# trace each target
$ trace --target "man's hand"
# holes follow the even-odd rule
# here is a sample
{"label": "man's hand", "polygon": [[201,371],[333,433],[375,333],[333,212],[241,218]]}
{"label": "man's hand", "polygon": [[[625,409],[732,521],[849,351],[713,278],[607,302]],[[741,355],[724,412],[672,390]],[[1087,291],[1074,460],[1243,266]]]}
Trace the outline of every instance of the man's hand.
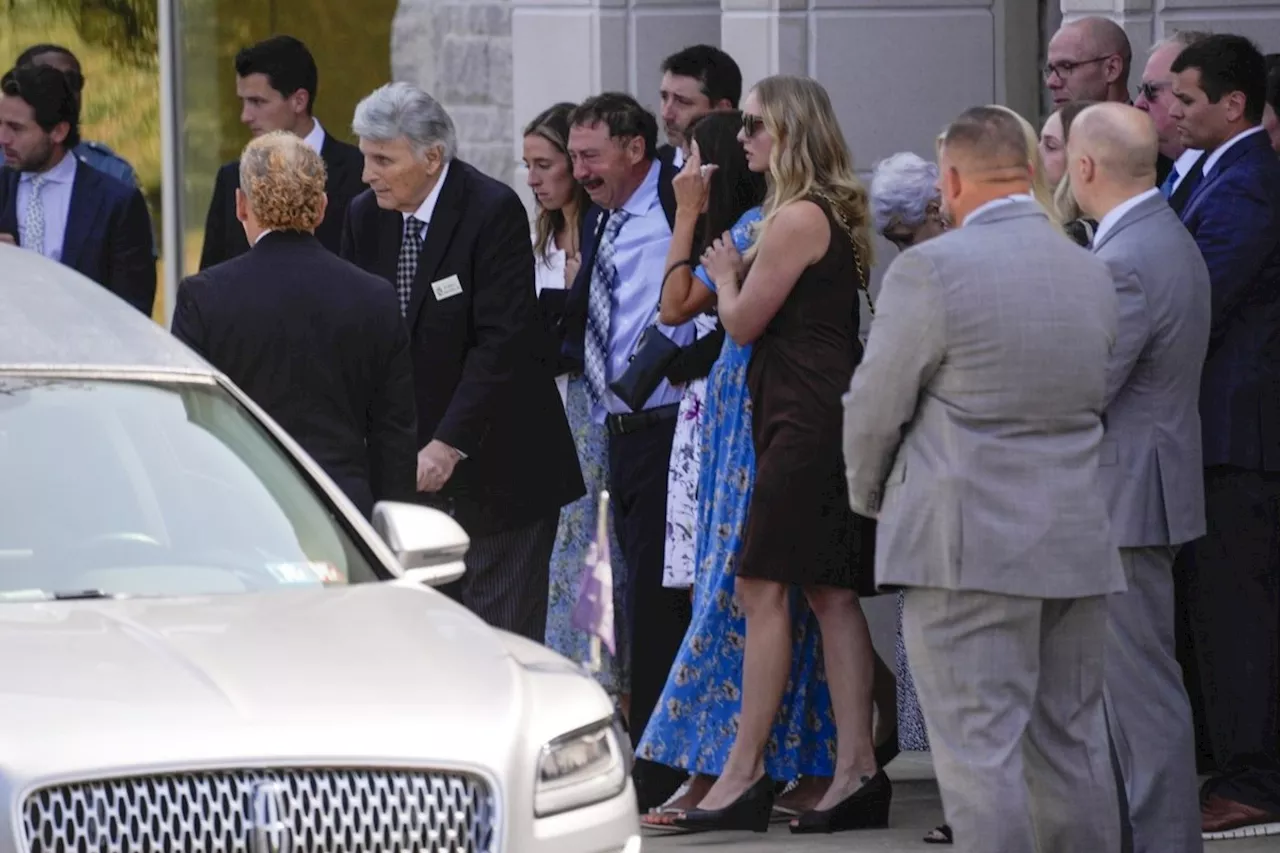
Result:
{"label": "man's hand", "polygon": [[0,233],[0,243],[12,245],[17,245],[17,241],[13,235],[6,233]]}
{"label": "man's hand", "polygon": [[428,445],[421,449],[418,455],[417,474],[417,489],[421,492],[437,492],[444,487],[451,477],[457,462],[461,459],[461,455],[457,450],[438,440],[432,440]]}

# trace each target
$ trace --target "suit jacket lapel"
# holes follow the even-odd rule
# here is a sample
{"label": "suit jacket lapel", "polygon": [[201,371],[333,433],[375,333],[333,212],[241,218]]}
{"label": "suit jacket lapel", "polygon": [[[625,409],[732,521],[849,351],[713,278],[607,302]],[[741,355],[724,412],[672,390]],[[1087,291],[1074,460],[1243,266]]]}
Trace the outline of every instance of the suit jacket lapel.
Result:
{"label": "suit jacket lapel", "polygon": [[101,194],[93,193],[93,177],[90,173],[90,167],[82,163],[77,165],[68,213],[61,259],[62,264],[74,268],[78,262],[80,253],[90,234],[98,217],[98,210],[103,200]]}
{"label": "suit jacket lapel", "polygon": [[326,166],[327,175],[326,190],[330,192],[334,188],[343,186],[346,173],[346,165],[341,159],[336,157],[336,148],[334,140],[326,130],[320,154]]}
{"label": "suit jacket lapel", "polygon": [[446,253],[454,232],[462,216],[462,208],[465,202],[463,164],[455,160],[446,177],[426,231],[413,286],[407,318],[409,329],[413,328],[427,298],[431,293],[431,285]]}
{"label": "suit jacket lapel", "polygon": [[1236,162],[1252,152],[1255,147],[1265,146],[1269,149],[1269,142],[1265,133],[1260,131],[1240,140],[1223,154],[1215,164],[1211,175],[1205,175],[1188,199],[1182,211],[1181,219],[1185,224],[1208,192]]}
{"label": "suit jacket lapel", "polygon": [[397,286],[397,269],[404,228],[404,219],[402,214],[393,210],[384,210],[375,206],[375,227],[378,242],[373,272],[389,281],[393,286]]}
{"label": "suit jacket lapel", "polygon": [[1146,199],[1124,213],[1103,235],[1101,241],[1095,240],[1092,246],[1092,251],[1096,252],[1110,241],[1114,236],[1130,226],[1156,213],[1163,208],[1169,205],[1162,195],[1158,195]]}
{"label": "suit jacket lapel", "polygon": [[19,180],[19,174],[15,171],[8,169],[0,169],[0,233],[11,235],[16,241],[19,237],[19,222],[17,208],[17,191]]}

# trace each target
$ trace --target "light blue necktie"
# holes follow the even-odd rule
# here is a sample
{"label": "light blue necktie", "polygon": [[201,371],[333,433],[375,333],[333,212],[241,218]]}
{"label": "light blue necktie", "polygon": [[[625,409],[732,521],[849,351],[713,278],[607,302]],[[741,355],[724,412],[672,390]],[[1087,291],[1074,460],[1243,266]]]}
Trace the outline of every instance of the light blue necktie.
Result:
{"label": "light blue necktie", "polygon": [[1161,186],[1160,189],[1161,194],[1167,199],[1171,197],[1174,191],[1177,181],[1180,176],[1176,166],[1171,168],[1170,172]]}

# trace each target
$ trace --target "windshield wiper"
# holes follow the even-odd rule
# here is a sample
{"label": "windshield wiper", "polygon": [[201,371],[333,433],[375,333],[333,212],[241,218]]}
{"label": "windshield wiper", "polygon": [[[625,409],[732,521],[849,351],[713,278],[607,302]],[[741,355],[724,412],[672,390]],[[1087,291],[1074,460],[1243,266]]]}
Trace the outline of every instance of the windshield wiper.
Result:
{"label": "windshield wiper", "polygon": [[49,594],[52,600],[84,600],[107,599],[114,599],[120,596],[97,589],[55,591]]}
{"label": "windshield wiper", "polygon": [[123,597],[97,589],[50,591],[35,589],[0,592],[0,602],[45,601],[96,600],[109,600]]}

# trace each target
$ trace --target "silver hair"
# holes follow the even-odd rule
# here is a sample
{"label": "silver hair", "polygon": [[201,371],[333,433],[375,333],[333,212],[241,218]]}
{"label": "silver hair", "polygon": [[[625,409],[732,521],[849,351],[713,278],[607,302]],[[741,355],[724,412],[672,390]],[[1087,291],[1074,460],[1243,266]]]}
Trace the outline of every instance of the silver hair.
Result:
{"label": "silver hair", "polygon": [[451,117],[435,99],[418,88],[401,81],[384,85],[365,97],[356,107],[351,129],[360,138],[378,142],[388,142],[401,137],[407,139],[419,154],[436,145],[443,149],[443,157],[446,162],[455,158],[457,151],[456,131]]}
{"label": "silver hair", "polygon": [[1169,45],[1175,45],[1185,48],[1197,43],[1213,34],[1208,31],[1186,30],[1175,30],[1166,37],[1155,42],[1147,53],[1151,55]]}
{"label": "silver hair", "polygon": [[875,164],[870,185],[871,207],[875,230],[881,233],[891,224],[897,223],[907,227],[915,227],[923,224],[927,216],[927,206],[940,198],[937,187],[938,171],[937,166],[910,152],[899,152]]}

